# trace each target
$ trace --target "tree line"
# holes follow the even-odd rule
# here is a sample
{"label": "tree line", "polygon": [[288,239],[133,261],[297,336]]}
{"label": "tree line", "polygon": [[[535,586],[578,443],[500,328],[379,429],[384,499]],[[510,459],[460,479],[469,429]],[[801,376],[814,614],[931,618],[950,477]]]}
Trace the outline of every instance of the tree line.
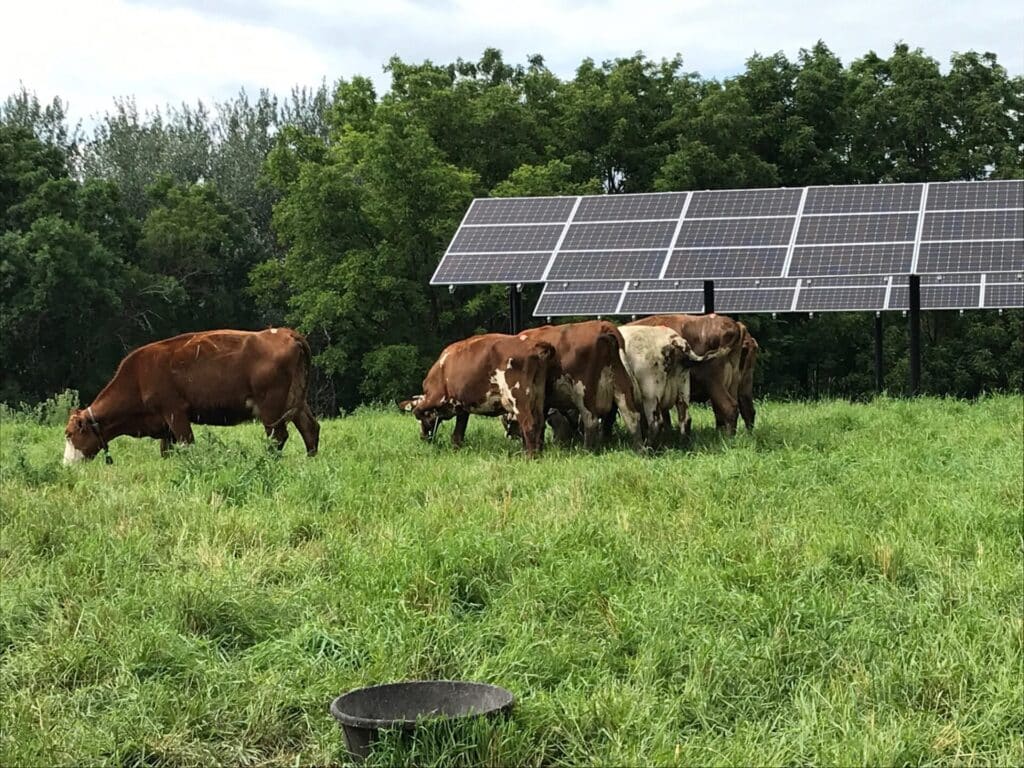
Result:
{"label": "tree line", "polygon": [[[0,402],[36,401],[69,387],[93,397],[128,349],[176,333],[214,327],[255,328],[286,324],[306,332],[316,352],[316,402],[322,413],[410,395],[441,346],[459,337],[506,326],[507,301],[504,287],[430,288],[429,278],[472,197],[626,192],[1022,177],[1024,173],[1024,77],[1010,77],[993,53],[956,53],[945,69],[921,50],[898,44],[886,59],[872,52],[846,65],[821,42],[792,59],[782,54],[752,56],[740,74],[718,81],[684,69],[681,57],[655,61],[641,54],[605,62],[583,60],[571,80],[557,77],[539,55],[514,65],[490,48],[477,60],[440,64],[389,60],[390,90],[379,95],[368,78],[357,76],[278,97],[266,90],[208,106],[200,103],[141,113],[132,99],[120,99],[87,129],[69,120],[63,100],[45,104],[24,87],[0,105]],[[803,317],[743,316],[763,345],[757,390],[775,396],[866,396],[873,390],[871,318],[864,313]],[[923,389],[968,397],[990,389],[1022,389],[1022,313],[924,313]],[[886,385],[896,393],[906,388],[905,324],[887,316]],[[538,291],[528,288],[527,307]]]}

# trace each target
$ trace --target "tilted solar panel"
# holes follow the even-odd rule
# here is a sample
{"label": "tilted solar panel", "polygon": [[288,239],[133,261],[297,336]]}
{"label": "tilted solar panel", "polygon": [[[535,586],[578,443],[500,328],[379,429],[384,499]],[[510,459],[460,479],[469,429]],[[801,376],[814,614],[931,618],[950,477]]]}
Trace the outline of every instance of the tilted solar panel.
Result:
{"label": "tilted solar panel", "polygon": [[832,275],[873,275],[978,272],[1024,269],[1024,180],[835,186],[792,189],[723,190],[572,197],[487,199],[474,200],[432,278],[431,284],[467,284],[561,280],[681,278],[722,279],[746,276],[805,277]]}

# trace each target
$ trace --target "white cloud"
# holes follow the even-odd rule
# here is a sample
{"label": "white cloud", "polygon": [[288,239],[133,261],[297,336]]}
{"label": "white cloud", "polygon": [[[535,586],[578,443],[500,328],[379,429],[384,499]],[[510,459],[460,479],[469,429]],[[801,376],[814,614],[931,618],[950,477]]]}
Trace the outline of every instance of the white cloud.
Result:
{"label": "white cloud", "polygon": [[541,53],[560,76],[569,76],[585,56],[600,60],[642,51],[656,59],[682,53],[685,68],[718,77],[739,71],[750,54],[782,51],[791,56],[822,38],[846,63],[872,49],[885,56],[900,39],[945,63],[953,51],[994,51],[1012,74],[1024,73],[1024,13],[1016,1],[996,0],[974,5],[950,0],[865,0],[809,4],[803,0],[740,3],[736,0],[602,0],[598,1],[508,0],[359,0],[180,0],[57,2],[36,0],[5,9],[6,34],[0,52],[0,90],[12,93],[21,80],[46,100],[57,94],[70,101],[73,113],[80,118],[109,108],[113,96],[135,94],[141,106],[225,98],[244,86],[251,91],[264,86],[282,94],[295,84],[308,85],[356,74],[372,76],[381,91],[388,85],[382,66],[393,53],[408,61],[476,59],[487,45],[503,49],[507,61],[521,62],[531,53]]}

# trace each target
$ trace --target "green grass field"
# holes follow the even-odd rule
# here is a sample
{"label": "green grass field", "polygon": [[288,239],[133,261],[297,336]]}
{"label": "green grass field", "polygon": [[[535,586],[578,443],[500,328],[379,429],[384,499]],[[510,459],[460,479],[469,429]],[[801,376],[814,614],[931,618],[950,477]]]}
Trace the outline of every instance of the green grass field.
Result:
{"label": "green grass field", "polygon": [[1019,395],[972,402],[879,400],[872,404],[761,404],[757,431],[724,442],[714,433],[708,409],[697,408],[695,445],[642,458],[619,446],[598,455],[552,448],[539,460],[524,460],[494,420],[472,419],[463,451],[449,448],[450,424],[437,447],[421,443],[414,419],[373,409],[324,424],[320,457],[307,460],[295,433],[281,457],[268,453],[256,426],[198,430],[198,444],[161,461],[155,442],[121,438],[111,446],[116,463],[62,468],[63,429],[9,417],[2,421],[0,499],[0,761],[1,765],[294,765],[344,762],[342,735],[326,709],[334,695],[366,684],[415,678],[463,678],[503,684],[519,698],[511,721],[425,735],[414,744],[387,739],[370,764],[608,765],[809,764],[1019,765],[1024,759],[1024,520],[1024,416]]}

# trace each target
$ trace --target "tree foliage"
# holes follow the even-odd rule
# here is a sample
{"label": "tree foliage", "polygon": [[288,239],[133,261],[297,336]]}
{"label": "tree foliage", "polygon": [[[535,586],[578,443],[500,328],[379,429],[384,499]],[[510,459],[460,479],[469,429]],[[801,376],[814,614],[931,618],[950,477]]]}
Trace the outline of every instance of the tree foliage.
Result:
{"label": "tree foliage", "polygon": [[[0,269],[3,370],[0,399],[37,399],[68,385],[93,394],[124,351],[139,343],[193,328],[290,323],[308,334],[315,348],[325,409],[411,394],[441,346],[473,332],[503,328],[507,309],[504,286],[430,288],[429,278],[472,197],[615,193],[660,190],[1022,177],[1024,170],[1024,78],[1010,76],[993,53],[959,52],[944,67],[921,51],[899,43],[886,58],[872,51],[846,65],[821,41],[791,59],[783,54],[753,55],[739,75],[719,81],[684,70],[681,57],[655,61],[641,54],[603,62],[584,60],[569,80],[555,76],[539,54],[513,64],[492,48],[475,61],[409,63],[395,56],[386,65],[392,84],[384,95],[358,74],[279,97],[264,91],[208,106],[200,103],[141,113],[132,99],[118,100],[88,134],[69,122],[63,101],[43,104],[24,87],[0,106]],[[751,315],[744,318],[763,342],[758,388],[779,395],[864,395],[873,389],[869,316],[856,315],[774,318]],[[995,388],[1021,388],[1021,314],[925,313],[924,386],[928,391],[968,395]],[[906,369],[903,324],[886,322],[887,385],[896,392],[904,387]]]}

